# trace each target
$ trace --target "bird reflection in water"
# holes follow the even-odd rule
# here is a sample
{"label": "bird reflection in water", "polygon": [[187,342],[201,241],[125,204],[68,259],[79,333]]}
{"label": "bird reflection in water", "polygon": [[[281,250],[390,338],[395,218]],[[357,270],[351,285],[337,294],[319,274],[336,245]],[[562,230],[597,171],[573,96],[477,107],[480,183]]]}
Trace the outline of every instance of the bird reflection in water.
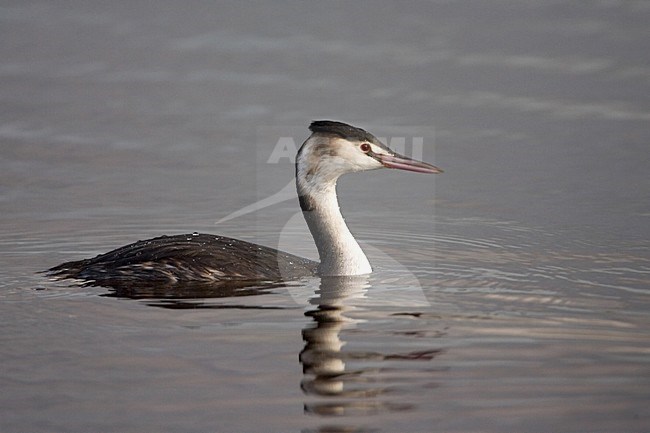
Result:
{"label": "bird reflection in water", "polygon": [[[400,385],[392,382],[386,377],[378,377],[388,367],[379,364],[388,361],[431,361],[442,349],[435,349],[404,353],[389,353],[350,351],[342,350],[345,344],[340,335],[342,331],[355,327],[360,321],[346,317],[345,313],[353,310],[354,298],[364,298],[369,285],[367,276],[355,276],[351,277],[322,277],[320,287],[310,302],[315,307],[304,314],[315,321],[304,329],[302,334],[305,345],[299,356],[299,360],[303,366],[304,377],[301,383],[301,388],[305,394],[321,398],[317,401],[309,401],[304,404],[305,413],[321,416],[371,415],[384,412],[411,411],[416,405],[406,402],[397,402],[386,400],[385,394],[396,391],[395,387]],[[349,364],[354,364],[356,368],[350,368]]]}
{"label": "bird reflection in water", "polygon": [[[239,303],[216,303],[211,300],[222,299],[231,301],[237,298],[270,294],[274,290],[287,286],[282,282],[244,281],[221,283],[194,282],[182,284],[168,284],[151,282],[151,284],[136,283],[129,283],[122,281],[111,283],[104,283],[99,286],[109,289],[109,292],[100,296],[144,301],[150,306],[172,309],[276,309],[281,307],[254,305],[243,305]],[[87,283],[83,286],[92,286],[97,284]]]}
{"label": "bird reflection in water", "polygon": [[[300,387],[309,399],[302,404],[305,414],[326,418],[335,417],[374,416],[384,413],[413,413],[417,408],[413,400],[415,389],[430,389],[436,386],[432,374],[441,371],[427,363],[443,352],[444,349],[419,346],[424,350],[405,352],[393,352],[386,348],[396,344],[401,347],[403,341],[399,335],[411,337],[419,334],[411,329],[406,332],[397,332],[394,327],[388,336],[379,331],[380,347],[377,351],[345,350],[346,341],[340,335],[353,330],[356,335],[373,335],[373,330],[361,329],[358,325],[366,320],[352,318],[359,313],[377,316],[359,305],[358,300],[366,297],[370,285],[366,276],[323,277],[314,297],[308,300],[312,307],[304,314],[312,319],[302,330],[304,346],[298,357],[304,369]],[[141,300],[152,306],[173,309],[282,309],[287,306],[272,306],[255,303],[246,305],[235,300],[242,297],[277,293],[278,289],[286,287],[285,283],[242,282],[238,284],[195,284],[175,285],[153,284],[127,284],[122,281],[117,284],[102,284],[111,291],[102,296]],[[339,432],[375,432],[372,428],[356,425],[325,425],[311,429],[301,430],[306,433]],[[416,316],[412,313],[391,313],[387,320],[395,324],[398,316]],[[213,302],[220,298],[227,302]]]}

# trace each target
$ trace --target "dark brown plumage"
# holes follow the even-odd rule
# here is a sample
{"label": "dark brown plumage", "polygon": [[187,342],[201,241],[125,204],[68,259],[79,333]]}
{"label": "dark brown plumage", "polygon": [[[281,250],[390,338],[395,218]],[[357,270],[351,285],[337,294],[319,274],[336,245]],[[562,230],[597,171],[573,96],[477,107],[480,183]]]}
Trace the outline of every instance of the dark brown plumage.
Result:
{"label": "dark brown plumage", "polygon": [[49,275],[60,278],[74,278],[100,285],[112,286],[124,282],[142,281],[152,283],[171,283],[197,281],[281,281],[285,279],[315,275],[318,263],[313,261],[270,248],[240,240],[216,235],[194,233],[185,235],[163,236],[133,243],[89,259],[67,262],[47,270]]}

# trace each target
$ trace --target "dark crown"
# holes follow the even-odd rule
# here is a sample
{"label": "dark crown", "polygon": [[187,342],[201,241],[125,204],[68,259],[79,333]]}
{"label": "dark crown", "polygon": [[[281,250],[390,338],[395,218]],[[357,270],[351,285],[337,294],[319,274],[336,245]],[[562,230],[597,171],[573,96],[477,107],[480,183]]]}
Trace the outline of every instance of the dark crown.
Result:
{"label": "dark crown", "polygon": [[377,139],[373,135],[362,129],[341,122],[326,120],[321,120],[317,121],[313,121],[308,129],[314,133],[333,134],[345,139],[353,141],[362,141],[377,142]]}

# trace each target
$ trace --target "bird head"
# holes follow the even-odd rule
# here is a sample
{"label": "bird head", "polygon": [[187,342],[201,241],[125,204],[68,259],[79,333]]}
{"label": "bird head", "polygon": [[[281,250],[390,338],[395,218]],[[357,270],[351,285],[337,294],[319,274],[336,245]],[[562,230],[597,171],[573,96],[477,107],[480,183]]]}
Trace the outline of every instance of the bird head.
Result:
{"label": "bird head", "polygon": [[412,159],[396,153],[367,131],[341,122],[323,120],[312,122],[309,129],[312,133],[299,150],[296,161],[298,180],[309,184],[324,183],[334,183],[338,177],[346,173],[386,168],[391,168],[428,174],[441,173],[442,170],[430,164]]}

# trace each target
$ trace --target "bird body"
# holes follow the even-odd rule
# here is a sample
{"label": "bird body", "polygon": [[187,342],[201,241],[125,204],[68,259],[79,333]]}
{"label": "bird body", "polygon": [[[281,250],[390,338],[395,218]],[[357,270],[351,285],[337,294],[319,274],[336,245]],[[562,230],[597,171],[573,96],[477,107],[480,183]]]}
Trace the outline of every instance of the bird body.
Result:
{"label": "bird body", "polygon": [[196,281],[276,281],[283,272],[298,277],[315,275],[318,263],[313,261],[267,247],[236,239],[217,235],[193,233],[181,235],[162,236],[147,240],[141,240],[89,259],[64,263],[48,270],[54,276],[76,279],[111,285],[138,280],[154,283],[172,283]]}

